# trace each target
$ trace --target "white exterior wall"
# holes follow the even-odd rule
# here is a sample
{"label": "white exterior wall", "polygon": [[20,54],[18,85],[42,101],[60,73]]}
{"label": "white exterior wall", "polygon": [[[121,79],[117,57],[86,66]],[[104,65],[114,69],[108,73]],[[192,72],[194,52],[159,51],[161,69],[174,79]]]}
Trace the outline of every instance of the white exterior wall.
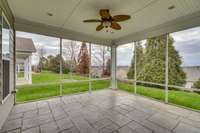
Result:
{"label": "white exterior wall", "polygon": [[29,71],[29,84],[32,84],[32,67],[31,56],[29,56],[29,65],[28,63]]}

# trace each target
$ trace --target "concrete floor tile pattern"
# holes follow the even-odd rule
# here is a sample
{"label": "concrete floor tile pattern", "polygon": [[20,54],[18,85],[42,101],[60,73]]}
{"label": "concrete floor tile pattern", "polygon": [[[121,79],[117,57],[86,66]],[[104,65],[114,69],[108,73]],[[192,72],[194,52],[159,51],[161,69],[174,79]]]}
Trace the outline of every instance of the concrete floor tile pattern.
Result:
{"label": "concrete floor tile pattern", "polygon": [[200,133],[200,113],[166,104],[139,96],[136,96],[127,92],[110,90],[102,90],[90,93],[86,93],[77,95],[72,95],[40,101],[28,103],[21,104],[14,106],[7,120],[4,125],[0,131],[0,133]]}

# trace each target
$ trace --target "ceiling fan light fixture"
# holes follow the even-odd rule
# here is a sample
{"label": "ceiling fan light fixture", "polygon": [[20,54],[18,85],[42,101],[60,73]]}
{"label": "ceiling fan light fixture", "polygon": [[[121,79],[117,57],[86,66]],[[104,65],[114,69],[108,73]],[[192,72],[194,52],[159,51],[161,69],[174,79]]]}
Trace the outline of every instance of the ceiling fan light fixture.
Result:
{"label": "ceiling fan light fixture", "polygon": [[107,28],[111,26],[111,22],[109,21],[104,21],[103,24],[104,27]]}

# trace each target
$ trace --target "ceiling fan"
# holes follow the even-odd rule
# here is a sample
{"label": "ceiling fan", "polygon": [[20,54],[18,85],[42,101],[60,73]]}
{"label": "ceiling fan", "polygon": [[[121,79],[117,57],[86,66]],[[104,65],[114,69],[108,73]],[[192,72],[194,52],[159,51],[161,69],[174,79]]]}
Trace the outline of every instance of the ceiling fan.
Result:
{"label": "ceiling fan", "polygon": [[101,17],[101,19],[91,19],[85,20],[82,22],[89,23],[99,23],[101,24],[96,27],[96,31],[99,31],[103,29],[104,28],[109,28],[109,27],[116,30],[121,30],[121,26],[117,23],[119,22],[127,20],[131,18],[129,15],[119,15],[111,16],[109,12],[109,9],[100,9],[99,13]]}

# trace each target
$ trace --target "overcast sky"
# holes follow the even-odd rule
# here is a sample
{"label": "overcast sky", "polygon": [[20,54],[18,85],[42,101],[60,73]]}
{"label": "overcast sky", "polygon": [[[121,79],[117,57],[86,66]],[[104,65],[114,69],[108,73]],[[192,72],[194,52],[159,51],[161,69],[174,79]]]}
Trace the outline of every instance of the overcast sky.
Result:
{"label": "overcast sky", "polygon": [[[176,49],[179,53],[182,58],[182,66],[200,66],[200,27],[196,27],[198,28],[195,28],[183,31],[178,32],[171,34],[175,41],[174,45]],[[46,57],[49,54],[55,55],[59,53],[59,39],[57,38],[50,37],[41,35],[28,33],[22,32],[17,32],[17,36],[21,37],[32,38],[33,41],[37,49],[39,47],[44,47],[46,50]],[[134,46],[133,48],[133,43],[129,43],[118,47],[117,52],[117,64],[120,66],[128,66],[130,65],[133,54]],[[37,54],[34,54],[32,60],[33,64],[37,63],[38,59]],[[65,40],[65,42],[69,42],[69,40]],[[81,44],[81,42],[77,42],[77,44]]]}
{"label": "overcast sky", "polygon": [[175,41],[175,45],[174,43],[175,48],[179,51],[180,56],[182,57],[182,62],[183,60],[182,66],[200,66],[200,27],[196,27],[198,28],[194,28],[187,30],[178,32],[171,34]]}
{"label": "overcast sky", "polygon": [[[170,34],[174,39],[175,42],[174,43],[175,48],[179,53],[182,59],[182,66],[200,66],[200,27],[196,27],[198,28],[187,29],[189,30],[180,31],[172,34]],[[120,46],[118,49],[118,60],[117,64],[119,65],[126,66],[124,65],[128,66],[131,64],[131,60],[133,55],[133,42],[132,44],[128,44]]]}

